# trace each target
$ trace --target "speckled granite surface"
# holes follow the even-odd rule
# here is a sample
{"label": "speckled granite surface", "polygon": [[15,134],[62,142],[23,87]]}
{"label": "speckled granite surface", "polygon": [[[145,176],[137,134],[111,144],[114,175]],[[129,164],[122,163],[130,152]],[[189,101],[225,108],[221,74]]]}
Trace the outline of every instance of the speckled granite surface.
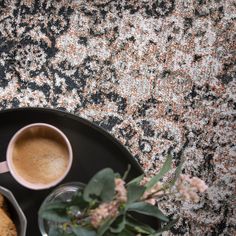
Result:
{"label": "speckled granite surface", "polygon": [[169,235],[236,235],[235,183],[236,161],[235,133],[236,59],[236,4],[234,0],[151,0],[109,1],[105,0],[83,1],[24,0],[20,1],[0,0],[0,109],[27,106],[54,107],[80,115],[101,125],[121,141],[139,161],[145,170],[152,173],[158,170],[168,150],[174,155],[176,164],[182,151],[186,159],[184,171],[202,178],[208,183],[209,189],[198,205],[170,201],[162,206],[168,213],[181,215],[180,224]]}

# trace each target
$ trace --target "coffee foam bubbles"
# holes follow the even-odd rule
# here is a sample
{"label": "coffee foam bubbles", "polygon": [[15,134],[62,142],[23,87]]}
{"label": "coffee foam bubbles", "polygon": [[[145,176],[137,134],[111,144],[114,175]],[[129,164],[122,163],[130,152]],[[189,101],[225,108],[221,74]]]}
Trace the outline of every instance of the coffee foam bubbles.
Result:
{"label": "coffee foam bubbles", "polygon": [[39,130],[38,132],[30,132],[22,134],[22,135],[14,145],[13,150],[13,165],[16,173],[29,183],[38,184],[49,184],[54,181],[61,177],[65,172],[68,166],[69,157],[68,150],[66,145],[62,139],[51,131],[51,132]]}

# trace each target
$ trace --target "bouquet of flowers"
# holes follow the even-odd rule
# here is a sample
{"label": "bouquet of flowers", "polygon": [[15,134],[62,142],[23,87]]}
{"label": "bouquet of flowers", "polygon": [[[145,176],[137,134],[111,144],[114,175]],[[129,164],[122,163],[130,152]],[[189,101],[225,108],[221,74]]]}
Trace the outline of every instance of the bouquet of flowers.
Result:
{"label": "bouquet of flowers", "polygon": [[[59,201],[47,204],[40,208],[39,212],[39,216],[48,221],[54,222],[49,230],[49,236],[116,236],[137,236],[146,235],[155,236],[159,235],[163,232],[169,230],[177,221],[177,219],[171,219],[162,212],[158,207],[158,200],[170,194],[174,194],[187,200],[196,202],[200,200],[198,194],[204,192],[207,188],[205,182],[198,178],[185,175],[181,175],[181,165],[178,166],[172,178],[165,182],[161,181],[163,177],[171,168],[172,157],[168,156],[161,170],[154,177],[148,177],[142,175],[126,183],[125,181],[129,171],[129,167],[123,177],[116,173],[110,168],[106,168],[96,173],[84,188],[77,191],[70,201],[63,202]],[[160,224],[154,226],[148,223],[140,221],[140,216],[156,218]]]}

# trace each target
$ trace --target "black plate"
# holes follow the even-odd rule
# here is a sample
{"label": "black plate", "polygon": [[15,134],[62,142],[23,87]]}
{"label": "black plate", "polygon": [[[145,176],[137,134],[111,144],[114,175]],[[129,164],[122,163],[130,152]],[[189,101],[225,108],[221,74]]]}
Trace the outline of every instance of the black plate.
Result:
{"label": "black plate", "polygon": [[[110,167],[116,172],[123,174],[127,168],[128,164],[130,163],[132,167],[129,175],[129,179],[137,176],[142,173],[142,169],[129,152],[116,139],[101,128],[94,124],[77,116],[56,110],[40,108],[21,108],[17,109],[7,110],[0,112],[0,161],[5,161],[6,151],[8,143],[15,132],[24,126],[31,123],[42,122],[54,125],[63,131],[71,142],[74,156],[72,168],[70,172],[63,182],[78,181],[86,183],[98,170],[106,167]],[[40,205],[44,199],[53,189],[36,191],[27,189],[18,184],[9,173],[0,174],[0,185],[11,190],[25,214],[28,222],[27,229],[27,236],[35,236],[40,235],[37,222],[37,213]]]}

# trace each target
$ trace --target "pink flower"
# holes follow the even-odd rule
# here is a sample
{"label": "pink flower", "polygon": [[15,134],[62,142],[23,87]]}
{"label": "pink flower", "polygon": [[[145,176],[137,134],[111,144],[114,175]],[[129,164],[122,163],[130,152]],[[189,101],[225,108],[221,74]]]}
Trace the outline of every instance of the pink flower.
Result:
{"label": "pink flower", "polygon": [[127,200],[127,191],[125,187],[125,182],[120,178],[116,178],[115,180],[115,184],[116,198],[118,202],[126,202]]}
{"label": "pink flower", "polygon": [[199,201],[199,197],[197,193],[198,192],[203,192],[208,188],[204,181],[196,177],[190,178],[190,176],[188,175],[181,175],[178,181],[177,182],[176,187],[178,191],[185,200],[190,201],[197,202]]}
{"label": "pink flower", "polygon": [[191,180],[191,185],[192,187],[196,187],[198,190],[198,191],[202,193],[202,192],[206,191],[206,190],[208,187],[204,181],[196,177],[193,177]]}
{"label": "pink flower", "polygon": [[115,200],[112,201],[107,203],[103,203],[99,205],[96,209],[92,210],[91,211],[91,224],[92,224],[94,228],[98,228],[102,223],[105,219],[110,218],[116,217],[118,214],[119,213],[118,210],[120,203],[128,201],[127,200],[127,191],[125,187],[125,182],[120,178],[116,178],[115,181],[115,190],[116,194],[115,196]]}
{"label": "pink flower", "polygon": [[89,213],[91,213],[90,218],[91,216],[91,224],[92,224],[94,228],[98,228],[102,223],[105,219],[110,218],[116,217],[117,216],[119,212],[118,211],[118,205],[117,201],[111,201],[113,202],[103,203],[101,204],[96,208]]}
{"label": "pink flower", "polygon": [[[150,203],[148,204],[155,205],[156,203],[156,198],[164,193],[163,191],[159,191],[162,189],[162,184],[158,182],[157,184],[152,187],[149,191],[145,191],[144,195],[143,195],[142,199],[145,199],[145,202]],[[151,178],[149,177],[144,177],[140,183],[142,185],[144,185],[149,182]],[[147,198],[149,197],[147,196],[152,195],[152,197],[151,198]]]}

